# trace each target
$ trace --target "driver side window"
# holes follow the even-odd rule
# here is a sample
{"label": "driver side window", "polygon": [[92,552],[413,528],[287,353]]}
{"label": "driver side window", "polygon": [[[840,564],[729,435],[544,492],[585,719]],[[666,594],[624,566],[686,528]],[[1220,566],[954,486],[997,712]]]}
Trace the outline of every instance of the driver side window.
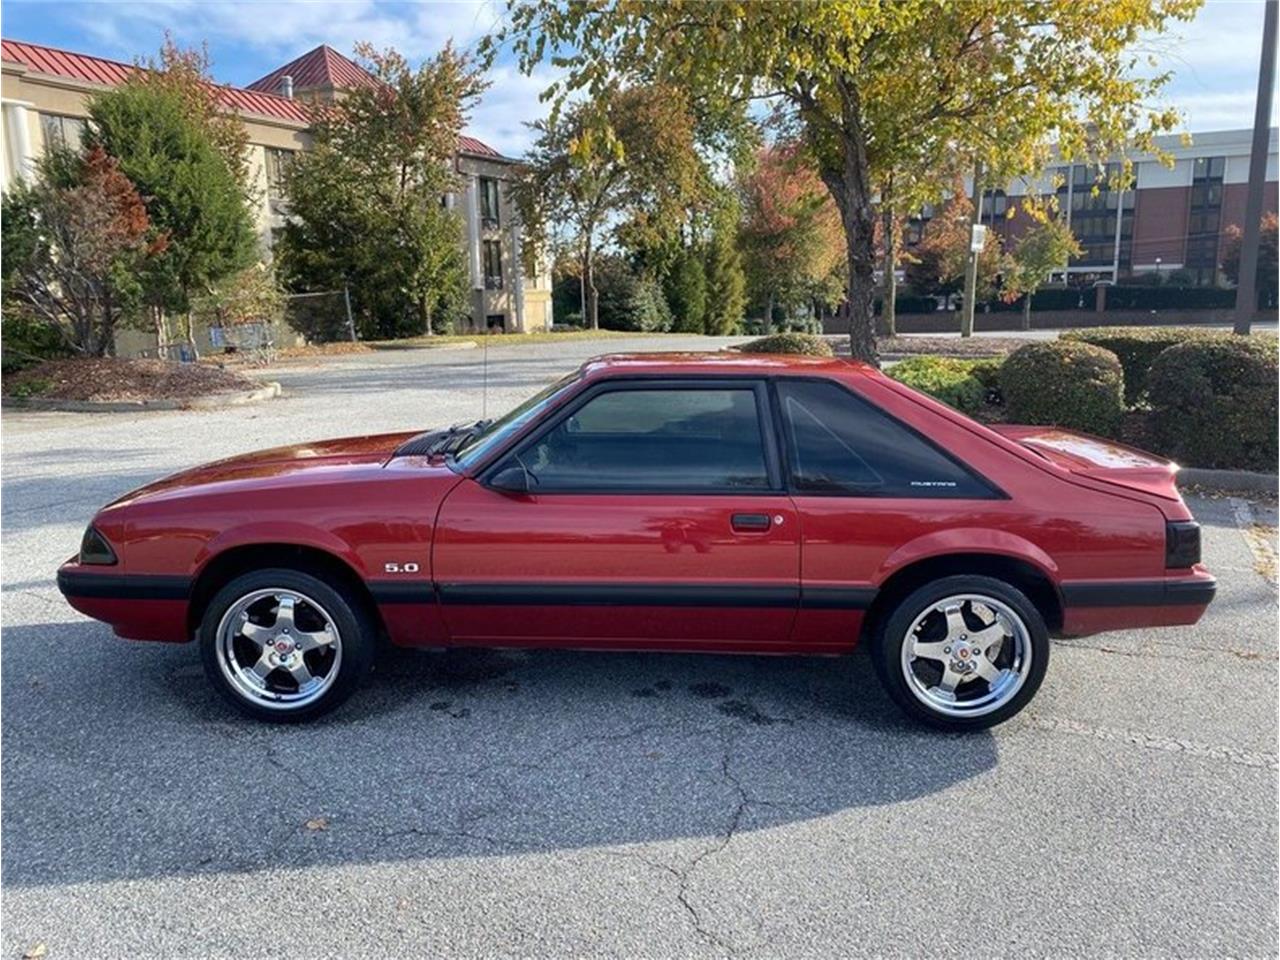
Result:
{"label": "driver side window", "polygon": [[667,492],[688,491],[750,491],[770,488],[757,392],[751,385],[722,387],[619,389],[599,394],[516,454],[529,476],[531,489],[536,492],[607,491]]}

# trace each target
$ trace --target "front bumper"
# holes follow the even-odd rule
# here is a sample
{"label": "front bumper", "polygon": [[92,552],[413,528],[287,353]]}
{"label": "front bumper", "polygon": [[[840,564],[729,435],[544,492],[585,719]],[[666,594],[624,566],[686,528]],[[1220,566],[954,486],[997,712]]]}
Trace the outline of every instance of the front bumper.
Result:
{"label": "front bumper", "polygon": [[191,587],[190,579],[186,577],[121,573],[118,567],[80,564],[74,556],[57,570],[57,586],[71,607],[89,617],[109,624],[117,635],[129,639],[181,642],[188,640],[187,613]]}

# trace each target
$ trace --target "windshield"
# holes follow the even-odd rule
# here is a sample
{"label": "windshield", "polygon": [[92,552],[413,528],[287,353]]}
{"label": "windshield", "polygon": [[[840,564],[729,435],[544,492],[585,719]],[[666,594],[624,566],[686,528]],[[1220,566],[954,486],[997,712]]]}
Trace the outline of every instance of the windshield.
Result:
{"label": "windshield", "polygon": [[554,403],[556,399],[580,379],[580,371],[575,372],[552,384],[532,396],[500,418],[487,422],[477,431],[456,452],[456,461],[463,466],[469,466],[483,458],[488,451],[495,448]]}

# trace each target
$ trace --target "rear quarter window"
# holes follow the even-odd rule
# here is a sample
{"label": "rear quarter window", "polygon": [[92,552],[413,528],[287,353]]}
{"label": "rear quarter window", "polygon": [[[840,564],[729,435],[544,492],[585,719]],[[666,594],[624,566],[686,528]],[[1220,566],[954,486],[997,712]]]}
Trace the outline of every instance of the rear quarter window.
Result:
{"label": "rear quarter window", "polygon": [[902,498],[991,498],[998,495],[991,485],[915,431],[836,383],[812,380],[791,380],[778,383],[778,394],[785,427],[790,482],[794,492],[807,494]]}

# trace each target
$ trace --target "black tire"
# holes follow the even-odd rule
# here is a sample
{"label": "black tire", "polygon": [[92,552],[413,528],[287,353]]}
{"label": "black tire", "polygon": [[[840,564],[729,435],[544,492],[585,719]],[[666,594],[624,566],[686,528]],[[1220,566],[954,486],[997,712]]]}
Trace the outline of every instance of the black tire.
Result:
{"label": "black tire", "polygon": [[[198,632],[201,659],[209,681],[228,702],[248,716],[268,722],[291,723],[311,720],[337,707],[351,695],[370,669],[377,645],[376,621],[365,600],[343,583],[330,581],[300,570],[285,568],[266,568],[239,575],[219,590],[205,609]],[[219,626],[227,612],[243,598],[262,590],[292,591],[319,604],[338,630],[341,656],[331,667],[335,674],[326,689],[313,700],[296,706],[284,705],[269,706],[253,700],[240,691],[224,671],[218,635]]]}
{"label": "black tire", "polygon": [[[879,619],[872,637],[871,655],[876,672],[888,695],[909,717],[938,728],[954,731],[980,730],[994,726],[1014,716],[1031,700],[1041,685],[1048,665],[1050,647],[1047,627],[1041,614],[1024,593],[1009,583],[988,576],[961,575],[945,577],[922,586],[900,600],[893,609]],[[1022,684],[1009,699],[988,712],[972,716],[957,716],[937,710],[915,693],[904,672],[903,647],[908,639],[907,634],[917,617],[946,598],[961,595],[986,596],[1003,604],[1015,614],[1026,628],[1030,657]]]}

